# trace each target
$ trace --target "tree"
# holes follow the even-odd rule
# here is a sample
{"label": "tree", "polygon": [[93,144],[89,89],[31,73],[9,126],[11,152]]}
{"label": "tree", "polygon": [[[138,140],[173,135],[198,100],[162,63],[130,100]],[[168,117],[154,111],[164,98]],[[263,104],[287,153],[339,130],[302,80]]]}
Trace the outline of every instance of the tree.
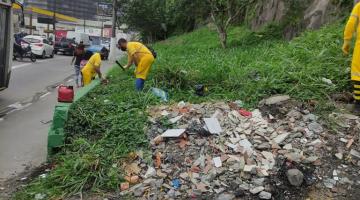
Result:
{"label": "tree", "polygon": [[216,27],[221,45],[225,49],[227,45],[227,31],[229,27],[233,21],[235,19],[243,12],[246,5],[252,0],[208,0],[208,1],[210,8],[210,15],[213,22]]}
{"label": "tree", "polygon": [[143,40],[147,42],[150,42],[158,40],[165,39],[170,35],[177,33],[181,33],[191,31],[195,28],[198,21],[202,21],[208,17],[209,10],[206,1],[200,0],[119,0],[118,6],[120,10],[119,22],[127,24],[129,28],[140,32]]}

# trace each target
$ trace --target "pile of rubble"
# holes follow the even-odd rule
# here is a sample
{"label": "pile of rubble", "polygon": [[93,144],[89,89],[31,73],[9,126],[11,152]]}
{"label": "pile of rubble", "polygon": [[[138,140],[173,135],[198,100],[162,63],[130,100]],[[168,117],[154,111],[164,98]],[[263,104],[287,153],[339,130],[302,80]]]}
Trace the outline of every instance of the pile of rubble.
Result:
{"label": "pile of rubble", "polygon": [[[258,109],[251,112],[244,109],[241,101],[229,103],[221,102],[217,103],[187,104],[181,101],[178,105],[154,107],[150,109],[149,114],[150,125],[147,131],[151,141],[152,153],[152,163],[139,152],[130,163],[127,163],[124,167],[127,174],[125,182],[121,184],[122,195],[131,194],[140,199],[214,199],[223,200],[239,198],[252,199],[294,199],[306,197],[308,188],[312,187],[333,189],[338,183],[347,186],[360,185],[349,177],[341,176],[342,170],[350,167],[343,162],[350,162],[346,159],[352,158],[360,159],[360,153],[356,150],[354,145],[355,135],[359,133],[359,118],[351,115],[332,114],[332,118],[347,131],[352,128],[355,134],[341,133],[332,137],[339,137],[341,142],[346,143],[336,149],[326,146],[334,143],[328,141],[331,134],[322,124],[317,117],[308,110],[290,100],[289,96],[276,96],[262,101]],[[338,161],[338,167],[333,165],[328,159]],[[353,160],[350,164],[360,165]],[[333,190],[329,192],[339,192]]]}

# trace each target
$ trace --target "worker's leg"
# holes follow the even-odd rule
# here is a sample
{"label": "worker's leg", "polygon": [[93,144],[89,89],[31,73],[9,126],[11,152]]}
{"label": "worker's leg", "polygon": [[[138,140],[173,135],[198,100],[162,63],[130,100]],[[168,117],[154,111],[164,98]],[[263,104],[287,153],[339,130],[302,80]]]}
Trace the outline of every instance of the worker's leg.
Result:
{"label": "worker's leg", "polygon": [[154,59],[152,55],[146,55],[148,56],[144,56],[140,61],[137,67],[136,68],[135,72],[136,78],[140,78],[144,80],[146,80],[149,72],[154,61]]}
{"label": "worker's leg", "polygon": [[92,75],[87,73],[83,73],[82,79],[83,81],[83,85],[85,86],[90,84],[92,80]]}
{"label": "worker's leg", "polygon": [[80,85],[81,78],[80,73],[80,66],[78,65],[76,65],[74,66],[75,70],[75,78],[76,86],[79,87],[80,87],[81,83]]}
{"label": "worker's leg", "polygon": [[360,113],[360,41],[356,42],[356,43],[354,51],[353,56],[351,71],[351,79],[353,82],[353,87],[355,103],[354,111],[357,115],[358,114]]}
{"label": "worker's leg", "polygon": [[142,91],[144,87],[145,80],[140,78],[137,78],[135,82],[135,87],[137,91]]}

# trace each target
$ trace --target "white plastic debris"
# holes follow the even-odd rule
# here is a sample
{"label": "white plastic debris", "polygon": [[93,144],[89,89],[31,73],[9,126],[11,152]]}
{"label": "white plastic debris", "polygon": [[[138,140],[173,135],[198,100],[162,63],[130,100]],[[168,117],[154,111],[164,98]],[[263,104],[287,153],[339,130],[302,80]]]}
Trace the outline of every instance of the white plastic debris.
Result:
{"label": "white plastic debris", "polygon": [[216,168],[217,166],[217,168],[222,167],[222,162],[220,157],[215,157],[214,159],[213,157],[213,161]]}

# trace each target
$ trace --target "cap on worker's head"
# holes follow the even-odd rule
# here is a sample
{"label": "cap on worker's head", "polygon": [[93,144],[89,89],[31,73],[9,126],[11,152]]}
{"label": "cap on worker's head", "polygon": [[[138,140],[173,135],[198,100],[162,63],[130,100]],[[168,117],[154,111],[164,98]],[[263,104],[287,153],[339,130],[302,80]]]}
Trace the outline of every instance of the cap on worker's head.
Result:
{"label": "cap on worker's head", "polygon": [[121,38],[118,40],[118,44],[122,44],[127,43],[127,40],[123,38]]}
{"label": "cap on worker's head", "polygon": [[103,47],[100,52],[101,54],[105,54],[108,50],[104,47]]}

